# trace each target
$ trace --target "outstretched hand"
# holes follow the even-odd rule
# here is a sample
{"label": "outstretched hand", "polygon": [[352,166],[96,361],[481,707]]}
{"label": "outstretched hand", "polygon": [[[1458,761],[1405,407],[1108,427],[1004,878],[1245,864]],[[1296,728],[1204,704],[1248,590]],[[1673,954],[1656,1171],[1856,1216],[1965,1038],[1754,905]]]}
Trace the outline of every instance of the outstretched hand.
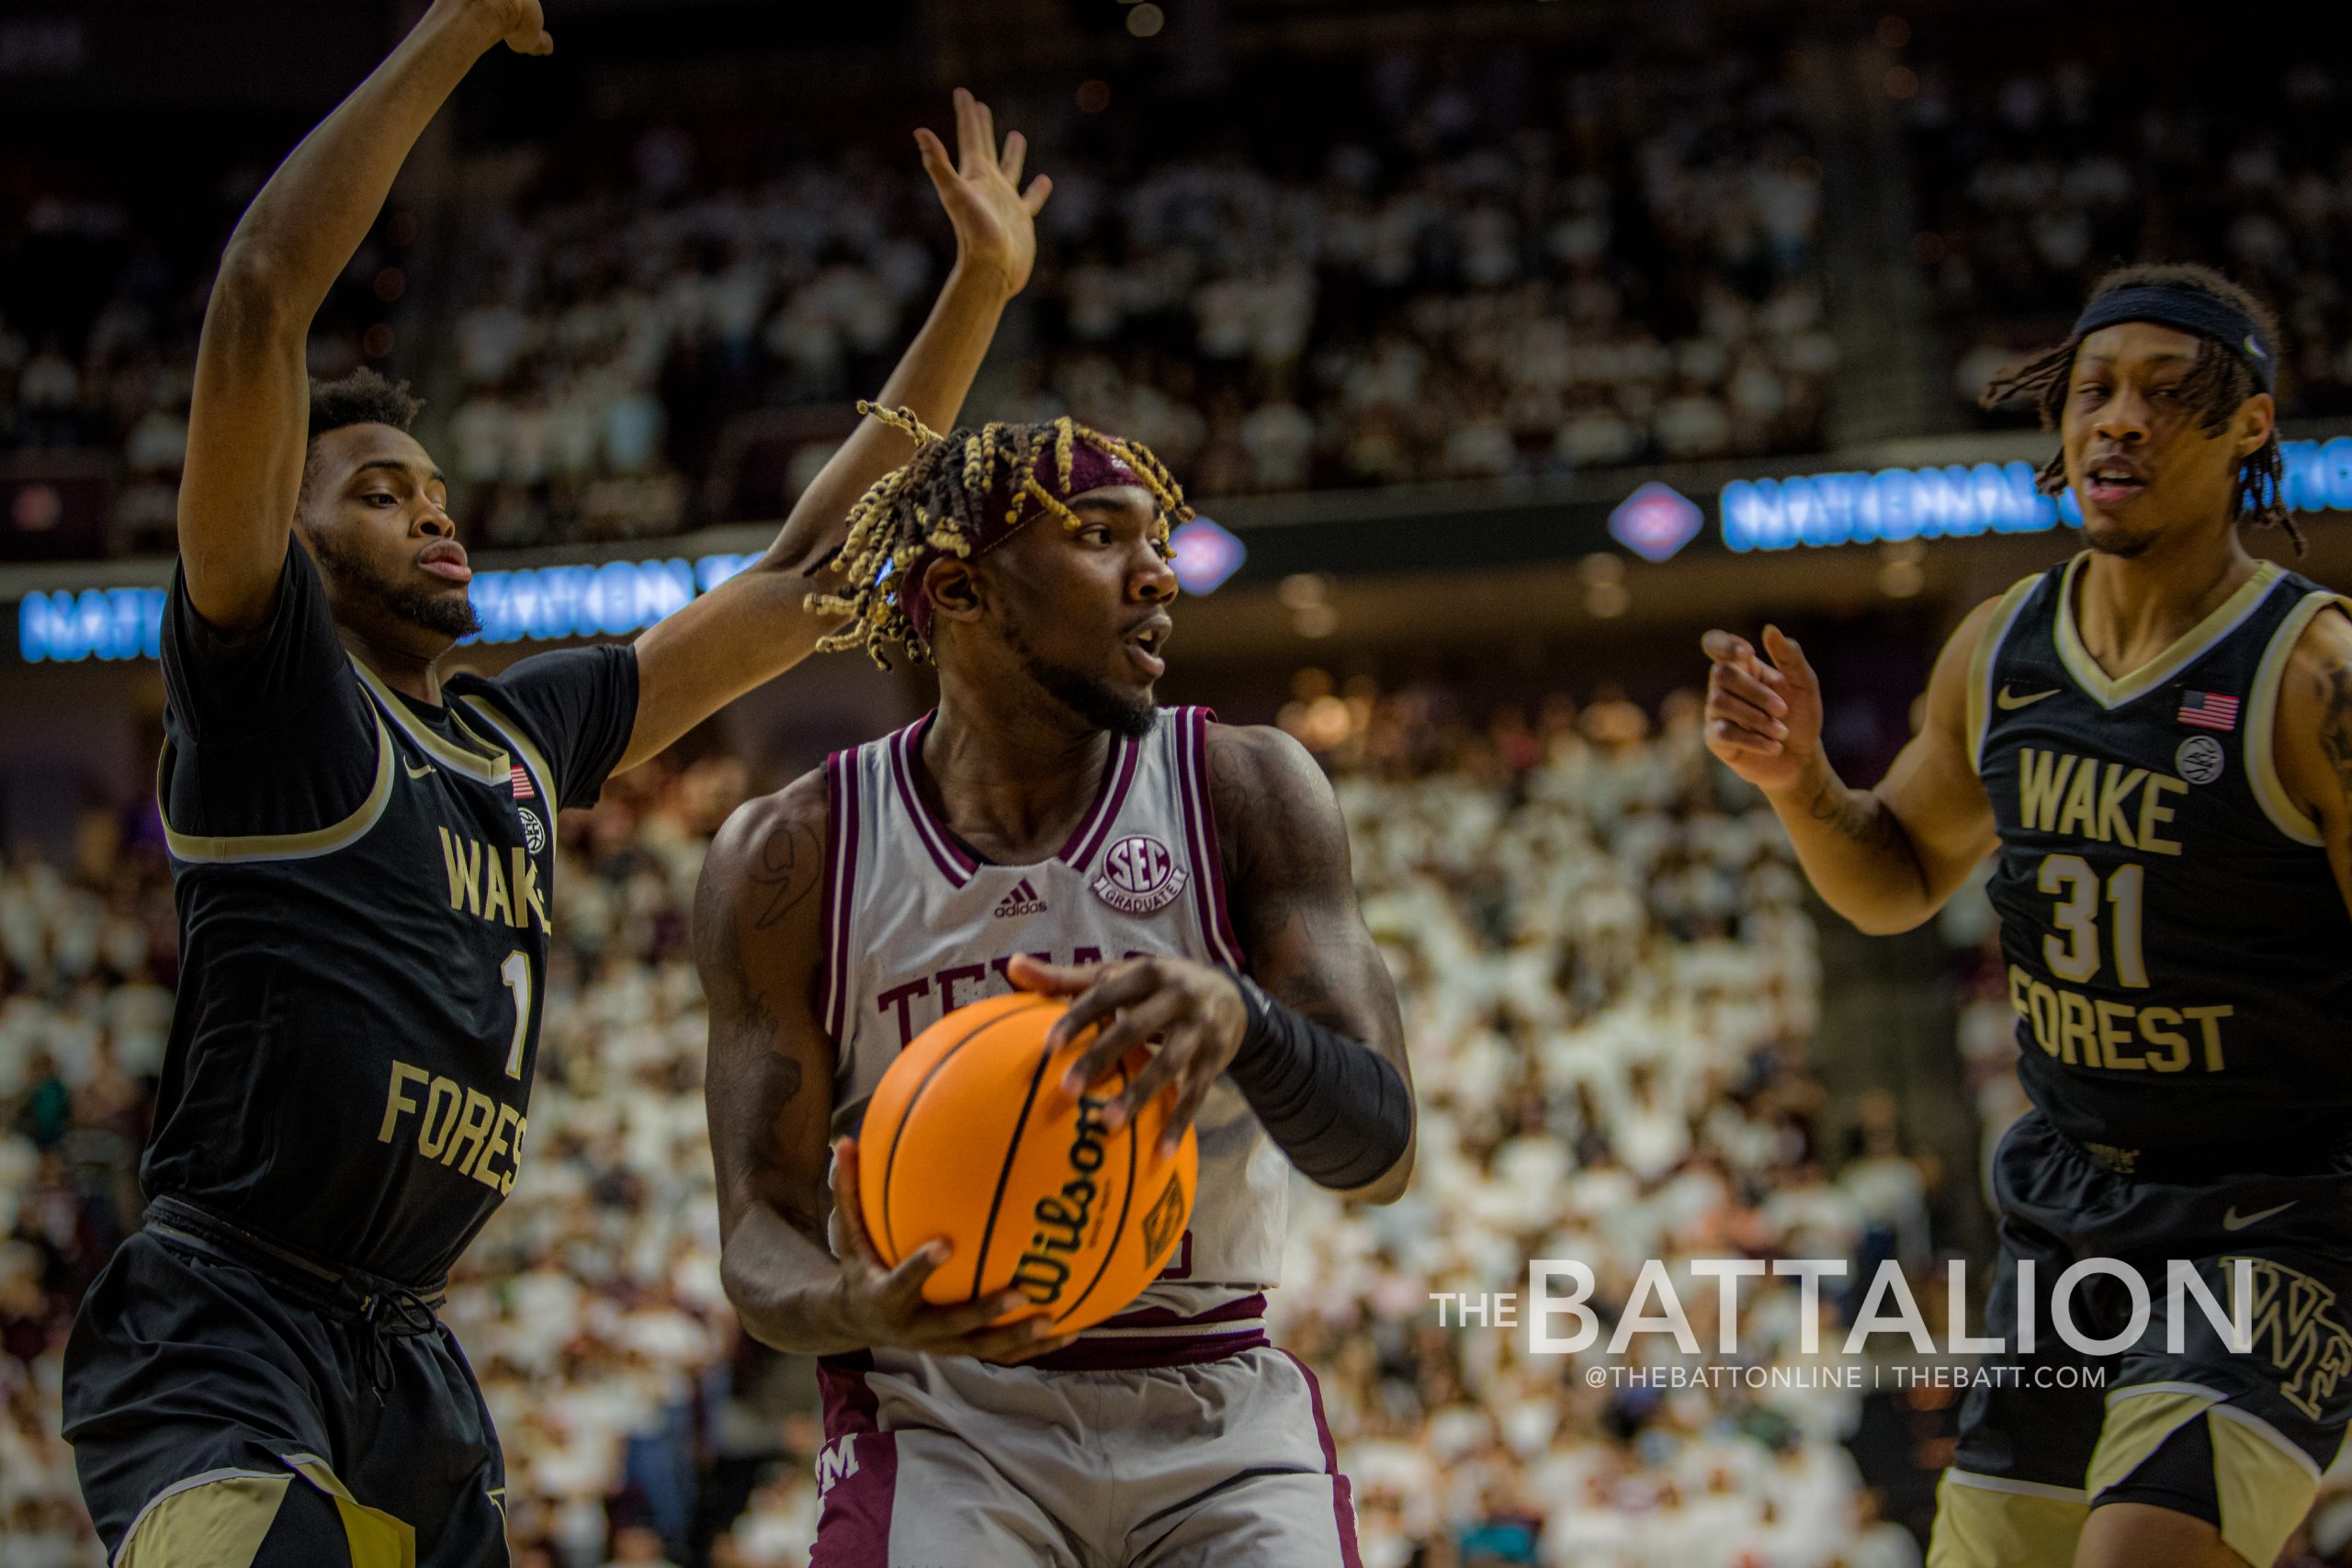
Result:
{"label": "outstretched hand", "polygon": [[1019,130],[1006,135],[1000,152],[990,109],[960,86],[954,95],[958,141],[958,157],[952,163],[940,138],[925,127],[914,131],[924,166],[956,231],[960,265],[987,268],[1001,274],[1007,295],[1017,293],[1028,281],[1035,257],[1035,219],[1053,189],[1050,177],[1040,175],[1023,190],[1019,186],[1026,152],[1026,140]]}
{"label": "outstretched hand", "polygon": [[1765,659],[1747,640],[1719,629],[1705,633],[1702,644],[1712,662],[1705,709],[1705,739],[1710,750],[1740,777],[1764,790],[1782,790],[1795,785],[1818,756],[1823,716],[1819,681],[1798,644],[1769,626],[1763,635]]}
{"label": "outstretched hand", "polygon": [[546,28],[541,0],[435,0],[435,8],[458,17],[486,35],[483,49],[501,40],[514,52],[531,55],[551,54],[554,46],[551,35]]}
{"label": "outstretched hand", "polygon": [[1104,1111],[1104,1127],[1114,1132],[1127,1124],[1152,1098],[1174,1087],[1175,1100],[1160,1139],[1160,1156],[1171,1155],[1216,1080],[1238,1054],[1249,1017],[1238,987],[1229,976],[1206,964],[1170,956],[1144,956],[1100,964],[1058,965],[1023,953],[1012,958],[1006,973],[1013,985],[1025,991],[1075,998],[1046,1037],[1047,1049],[1057,1051],[1095,1025],[1100,1032],[1065,1075],[1064,1088],[1074,1094],[1102,1078],[1137,1046],[1157,1040],[1149,1063]]}

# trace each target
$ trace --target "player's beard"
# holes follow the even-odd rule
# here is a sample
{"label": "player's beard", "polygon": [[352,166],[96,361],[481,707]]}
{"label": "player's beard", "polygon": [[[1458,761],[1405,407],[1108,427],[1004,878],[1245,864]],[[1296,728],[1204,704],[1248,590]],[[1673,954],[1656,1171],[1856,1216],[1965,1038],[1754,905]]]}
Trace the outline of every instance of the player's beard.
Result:
{"label": "player's beard", "polygon": [[1007,626],[1004,633],[1012,651],[1022,660],[1024,671],[1044,691],[1091,727],[1132,739],[1140,739],[1149,734],[1156,721],[1157,706],[1148,698],[1130,697],[1100,677],[1070,666],[1053,663],[1034,653],[1014,627]]}
{"label": "player's beard", "polygon": [[2152,531],[2131,528],[2113,522],[2086,522],[2084,530],[2084,541],[2093,551],[2117,558],[2131,559],[2143,555],[2155,541],[2156,535]]}
{"label": "player's beard", "polygon": [[383,576],[359,556],[342,547],[326,530],[306,530],[305,540],[322,570],[332,576],[345,593],[372,601],[392,617],[425,630],[458,640],[479,632],[481,627],[468,593],[435,592],[413,583],[395,583]]}

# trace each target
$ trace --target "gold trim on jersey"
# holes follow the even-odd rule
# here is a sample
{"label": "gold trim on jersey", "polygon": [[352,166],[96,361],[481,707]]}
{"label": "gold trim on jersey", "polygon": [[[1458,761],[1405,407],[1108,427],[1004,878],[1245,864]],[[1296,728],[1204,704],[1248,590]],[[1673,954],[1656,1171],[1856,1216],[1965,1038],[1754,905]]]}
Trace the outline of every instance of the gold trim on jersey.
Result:
{"label": "gold trim on jersey", "polygon": [[2267,649],[2254,678],[2246,706],[2245,758],[2249,783],[2259,804],[2275,827],[2292,840],[2309,847],[2321,847],[2324,839],[2318,828],[2290,796],[2277,772],[2275,730],[2278,704],[2285,670],[2302,634],[2320,611],[2334,604],[2352,614],[2352,601],[2325,589],[2309,592],[2283,620]]}
{"label": "gold trim on jersey", "polygon": [[1966,697],[1966,717],[1968,750],[1972,769],[1981,774],[1982,755],[1992,700],[1992,680],[2001,648],[2029,596],[2043,575],[2037,572],[2019,581],[2004,592],[1968,665]]}
{"label": "gold trim on jersey", "polygon": [[370,793],[349,817],[322,829],[297,833],[235,836],[209,836],[180,833],[172,828],[167,814],[169,767],[174,750],[167,741],[159,756],[157,781],[158,809],[170,853],[178,860],[199,864],[306,859],[331,853],[356,841],[374,826],[390,800],[394,782],[396,750],[379,712],[375,720],[377,767]]}
{"label": "gold trim on jersey", "polygon": [[[435,760],[457,773],[481,784],[510,784],[512,762],[506,751],[492,749],[488,754],[473,751],[449,741],[413,713],[377,674],[355,658],[352,665],[377,700],[377,704],[415,742]],[[457,728],[473,739],[481,739],[460,722]]]}
{"label": "gold trim on jersey", "polygon": [[2060,584],[2054,638],[2061,661],[2081,688],[2110,711],[2154,690],[2220,642],[2257,606],[2282,573],[2274,562],[2261,562],[2249,579],[2211,612],[2157,655],[2124,675],[2109,678],[2082,642],[2074,618],[2075,586],[2091,552],[2086,550],[2069,561]]}
{"label": "gold trim on jersey", "polygon": [[476,713],[520,755],[546,806],[545,818],[550,846],[554,845],[560,811],[555,776],[547,760],[517,725],[502,716],[493,705],[479,695],[469,694],[460,700]]}

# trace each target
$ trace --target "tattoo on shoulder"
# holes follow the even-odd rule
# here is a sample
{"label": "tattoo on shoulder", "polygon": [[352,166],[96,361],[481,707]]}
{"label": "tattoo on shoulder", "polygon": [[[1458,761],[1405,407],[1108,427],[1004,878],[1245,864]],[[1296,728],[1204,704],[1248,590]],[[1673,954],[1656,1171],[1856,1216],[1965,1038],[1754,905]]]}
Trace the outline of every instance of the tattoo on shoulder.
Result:
{"label": "tattoo on shoulder", "polygon": [[2352,666],[2340,660],[2331,660],[2322,667],[2316,677],[2321,710],[2319,728],[2319,741],[2347,800],[2352,800]]}
{"label": "tattoo on shoulder", "polygon": [[759,911],[753,921],[753,930],[766,930],[781,920],[808,897],[821,881],[823,845],[820,838],[806,821],[785,821],[764,836],[746,874]]}

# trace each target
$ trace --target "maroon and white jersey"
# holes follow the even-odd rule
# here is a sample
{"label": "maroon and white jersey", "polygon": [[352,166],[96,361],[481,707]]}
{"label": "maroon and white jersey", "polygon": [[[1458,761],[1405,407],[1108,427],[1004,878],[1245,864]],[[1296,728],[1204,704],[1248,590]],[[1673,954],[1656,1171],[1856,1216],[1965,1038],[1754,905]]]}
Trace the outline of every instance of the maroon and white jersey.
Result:
{"label": "maroon and white jersey", "polygon": [[[1004,971],[1017,952],[1068,964],[1156,953],[1243,967],[1227,911],[1205,760],[1206,709],[1166,708],[1141,741],[1114,737],[1098,798],[1056,856],[1035,864],[1000,865],[981,860],[926,807],[914,784],[922,739],[935,716],[827,761],[831,833],[823,928],[829,963],[819,1003],[835,1049],[836,1129],[854,1123],[885,1070],[914,1036],[951,1010],[1011,988]],[[1219,1079],[1198,1113],[1199,1181],[1190,1226],[1170,1266],[1135,1305],[1157,1323],[1194,1316],[1275,1284],[1283,1244],[1289,1165],[1229,1079]],[[1115,1321],[1088,1337],[1141,1332]]]}

